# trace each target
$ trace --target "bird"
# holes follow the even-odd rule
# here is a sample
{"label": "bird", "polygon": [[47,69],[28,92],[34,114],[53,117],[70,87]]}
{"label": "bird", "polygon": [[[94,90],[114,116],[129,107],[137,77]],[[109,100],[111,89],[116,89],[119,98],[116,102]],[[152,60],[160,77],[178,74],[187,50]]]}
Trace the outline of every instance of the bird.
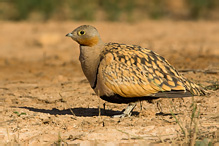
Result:
{"label": "bird", "polygon": [[137,45],[131,45],[113,42],[105,43],[102,40],[98,31],[94,26],[88,25],[82,25],[65,35],[71,38],[79,44],[80,52],[79,59],[84,74],[89,82],[91,87],[100,98],[108,102],[120,104],[124,103],[128,104],[127,108],[120,114],[112,116],[115,117],[130,117],[138,101],[147,100],[152,100],[160,98],[178,98],[196,96],[202,96],[206,94],[204,89],[200,86],[190,81],[184,77],[163,57],[151,50]]}

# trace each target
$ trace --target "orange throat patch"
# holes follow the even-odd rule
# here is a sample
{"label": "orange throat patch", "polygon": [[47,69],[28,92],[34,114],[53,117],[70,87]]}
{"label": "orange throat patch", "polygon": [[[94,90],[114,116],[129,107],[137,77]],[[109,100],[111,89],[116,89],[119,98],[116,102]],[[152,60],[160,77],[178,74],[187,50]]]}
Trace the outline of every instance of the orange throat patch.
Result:
{"label": "orange throat patch", "polygon": [[96,36],[91,38],[85,39],[81,39],[77,42],[79,42],[79,44],[86,46],[90,46],[90,47],[95,45],[99,42],[99,38]]}

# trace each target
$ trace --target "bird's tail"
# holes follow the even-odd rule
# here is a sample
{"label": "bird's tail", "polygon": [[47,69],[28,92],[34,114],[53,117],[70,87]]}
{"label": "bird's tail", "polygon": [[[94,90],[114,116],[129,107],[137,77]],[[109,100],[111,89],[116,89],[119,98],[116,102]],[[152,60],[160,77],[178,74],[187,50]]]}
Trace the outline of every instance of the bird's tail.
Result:
{"label": "bird's tail", "polygon": [[197,96],[201,96],[206,95],[206,91],[200,86],[184,78],[183,77],[183,81],[185,85],[187,90],[191,92],[192,95]]}

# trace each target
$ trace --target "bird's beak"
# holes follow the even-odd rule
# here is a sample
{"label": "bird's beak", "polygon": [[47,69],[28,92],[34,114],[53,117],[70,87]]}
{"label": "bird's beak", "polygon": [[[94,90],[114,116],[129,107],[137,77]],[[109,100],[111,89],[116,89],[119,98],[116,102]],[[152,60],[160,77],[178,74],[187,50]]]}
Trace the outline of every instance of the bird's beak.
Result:
{"label": "bird's beak", "polygon": [[67,37],[73,37],[73,34],[71,33],[66,34]]}

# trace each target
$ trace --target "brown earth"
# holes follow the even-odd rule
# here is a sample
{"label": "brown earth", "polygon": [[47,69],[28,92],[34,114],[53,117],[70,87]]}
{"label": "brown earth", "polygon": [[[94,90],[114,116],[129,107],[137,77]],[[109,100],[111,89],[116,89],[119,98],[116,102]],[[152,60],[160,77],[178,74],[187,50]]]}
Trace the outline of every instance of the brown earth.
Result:
{"label": "brown earth", "polygon": [[[192,98],[176,99],[164,99],[149,103],[145,101],[137,105],[132,116],[121,119],[115,118],[111,118],[110,116],[118,113],[128,105],[121,104],[106,103],[106,110],[103,110],[103,101],[94,94],[82,72],[80,66],[78,59],[79,53],[78,45],[70,39],[65,37],[65,35],[81,24],[90,24],[98,28],[104,42],[117,42],[131,44],[136,44],[153,50],[167,59],[174,66],[179,70],[186,70],[183,74],[188,78],[204,87],[208,87],[208,95],[201,97],[193,97],[200,111],[200,118],[195,118],[197,123],[197,139],[202,140],[206,138],[214,143],[218,141],[219,127],[219,111],[218,107],[219,101],[218,83],[219,79],[219,22],[207,22],[201,21],[197,22],[167,21],[145,21],[131,24],[123,23],[95,22],[49,22],[45,23],[25,22],[0,22],[0,137],[0,144],[17,144],[15,143],[36,145],[45,144],[78,144],[91,145],[104,144],[112,145],[118,144],[143,145],[151,143],[181,143],[188,141],[171,113],[174,113],[187,134],[190,128],[190,124],[192,111]],[[99,105],[101,109],[101,116],[99,116]],[[162,109],[158,108],[160,104]]]}

